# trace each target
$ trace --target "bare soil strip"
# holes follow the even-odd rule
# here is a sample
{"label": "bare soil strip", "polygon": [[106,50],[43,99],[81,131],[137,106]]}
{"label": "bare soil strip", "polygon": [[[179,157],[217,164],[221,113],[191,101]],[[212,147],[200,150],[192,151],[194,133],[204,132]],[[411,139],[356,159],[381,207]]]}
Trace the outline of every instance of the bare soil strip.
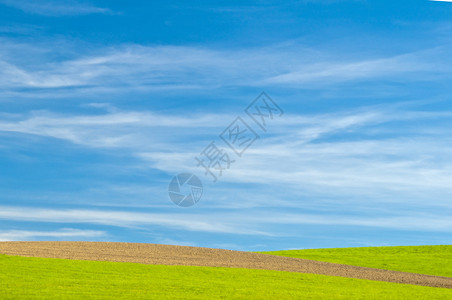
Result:
{"label": "bare soil strip", "polygon": [[307,273],[390,282],[444,288],[452,288],[452,278],[368,268],[293,258],[246,252],[219,249],[151,244],[129,243],[94,242],[0,242],[0,254],[33,257],[58,258],[66,259],[125,262],[160,265],[175,265],[221,267],[259,269]]}

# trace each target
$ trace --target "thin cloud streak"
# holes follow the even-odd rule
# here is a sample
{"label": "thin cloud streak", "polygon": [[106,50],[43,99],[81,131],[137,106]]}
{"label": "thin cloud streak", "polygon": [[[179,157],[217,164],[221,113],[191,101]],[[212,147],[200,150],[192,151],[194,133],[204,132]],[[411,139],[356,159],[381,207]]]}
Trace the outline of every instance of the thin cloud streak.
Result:
{"label": "thin cloud streak", "polygon": [[[374,216],[370,219],[364,216],[325,215],[284,213],[275,212],[269,213],[258,212],[253,215],[233,213],[232,217],[230,213],[212,213],[208,215],[190,214],[162,214],[127,212],[100,210],[65,210],[24,207],[9,207],[1,206],[0,211],[0,219],[11,221],[19,221],[47,223],[80,223],[97,224],[121,227],[126,227],[145,225],[155,225],[180,230],[213,233],[223,233],[241,235],[255,235],[274,236],[278,235],[272,225],[291,224],[335,225],[344,226],[356,226],[388,228],[407,230],[440,231],[451,232],[452,222],[449,217],[441,217],[437,215],[419,214],[407,216],[403,215],[395,216]],[[64,232],[60,235],[73,235],[78,232]],[[266,232],[252,229],[252,228],[265,228]]]}
{"label": "thin cloud streak", "polygon": [[314,83],[319,81],[338,82],[348,81],[360,79],[386,77],[400,73],[404,73],[423,72],[431,70],[433,66],[423,63],[419,61],[416,54],[410,54],[381,59],[366,60],[355,62],[337,64],[333,63],[322,63],[303,66],[300,71],[296,71],[283,74],[270,78],[265,81],[269,84],[301,84]]}
{"label": "thin cloud streak", "polygon": [[[204,47],[172,46],[152,46],[124,45],[111,48],[98,49],[95,53],[87,53],[64,60],[50,63],[46,63],[51,50],[25,44],[21,47],[32,48],[26,54],[23,49],[12,56],[13,49],[17,49],[13,42],[6,40],[3,58],[0,54],[0,82],[6,96],[18,89],[37,89],[48,97],[66,95],[65,90],[70,88],[73,96],[75,91],[81,94],[97,92],[123,93],[132,90],[136,91],[188,89],[215,89],[227,86],[279,87],[302,88],[324,87],[343,82],[381,78],[391,78],[408,81],[413,80],[419,81],[432,80],[436,74],[443,74],[449,72],[438,61],[437,56],[444,56],[448,49],[437,49],[379,58],[368,58],[364,57],[352,59],[333,58],[326,54],[320,55],[298,46],[277,46],[253,49],[244,49],[231,51],[212,49]],[[16,57],[23,55],[33,56],[43,64],[31,66],[18,62]],[[23,90],[19,95],[25,96],[30,93]],[[268,69],[268,64],[274,68]]]}
{"label": "thin cloud streak", "polygon": [[60,115],[42,111],[40,112],[33,112],[23,119],[13,118],[6,118],[2,122],[0,118],[0,131],[30,134],[40,136],[62,139],[77,144],[97,148],[126,147],[124,148],[139,147],[142,149],[147,145],[153,144],[154,145],[164,142],[156,139],[164,135],[155,136],[155,134],[150,134],[157,129],[162,129],[166,128],[170,130],[177,128],[185,131],[190,128],[211,128],[220,127],[220,120],[230,116],[220,115],[200,115],[194,118],[190,117],[163,115],[150,112],[141,112],[129,111],[87,116],[85,115]]}
{"label": "thin cloud streak", "polygon": [[46,209],[23,207],[0,207],[0,219],[21,221],[38,222],[69,223],[83,223],[98,224],[128,228],[143,225],[153,225],[199,232],[222,233],[229,233],[249,235],[269,235],[261,231],[247,229],[213,220],[205,221],[199,221],[203,219],[198,215],[143,213],[112,211],[92,210],[72,209],[68,210]]}
{"label": "thin cloud streak", "polygon": [[106,231],[86,230],[81,230],[69,228],[59,230],[55,231],[38,231],[16,230],[12,230],[0,231],[0,241],[23,241],[47,238],[67,239],[70,238],[98,238],[106,236]]}
{"label": "thin cloud streak", "polygon": [[[447,161],[452,147],[452,142],[448,137],[448,132],[424,133],[418,131],[415,135],[409,135],[397,128],[390,130],[395,136],[382,138],[377,136],[367,135],[357,140],[330,141],[344,132],[361,135],[367,131],[386,129],[385,124],[392,121],[409,122],[435,118],[446,120],[452,117],[449,112],[416,112],[369,108],[347,113],[339,113],[304,116],[289,115],[274,124],[276,135],[261,141],[248,150],[245,158],[224,173],[223,181],[229,183],[250,183],[284,185],[289,189],[300,186],[315,191],[329,191],[333,194],[354,193],[372,197],[377,191],[405,196],[421,193],[443,194],[440,199],[452,194],[449,182],[452,178],[452,164]],[[225,125],[219,120],[232,119],[233,116],[209,114],[196,118],[157,114],[150,112],[116,111],[111,113],[96,115],[58,115],[45,112],[38,112],[23,116],[4,116],[4,121],[0,121],[0,131],[30,134],[59,139],[92,148],[117,148],[145,162],[146,167],[170,173],[194,169],[194,158],[204,147],[205,133],[201,140],[192,128],[203,128],[214,137]],[[270,170],[266,161],[279,161]],[[441,159],[444,163],[438,164],[436,159]],[[155,136],[154,132],[162,133]],[[446,204],[438,200],[441,205]]]}
{"label": "thin cloud streak", "polygon": [[100,14],[111,14],[113,13],[110,9],[106,8],[97,7],[92,5],[83,3],[76,1],[67,1],[63,4],[57,1],[50,1],[46,0],[42,1],[24,0],[0,0],[0,4],[10,6],[21,10],[27,13],[36,14],[46,16],[64,16],[77,15]]}

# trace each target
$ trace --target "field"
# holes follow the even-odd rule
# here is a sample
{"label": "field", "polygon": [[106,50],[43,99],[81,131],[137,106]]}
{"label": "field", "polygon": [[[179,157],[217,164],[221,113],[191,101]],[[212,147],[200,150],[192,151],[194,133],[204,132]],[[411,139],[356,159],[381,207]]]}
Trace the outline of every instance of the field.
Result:
{"label": "field", "polygon": [[108,298],[137,299],[141,298],[172,299],[188,298],[215,299],[223,298],[262,299],[278,298],[287,299],[381,299],[451,299],[452,289],[436,288],[320,275],[261,270],[205,267],[148,265],[129,263],[69,260],[42,258],[13,257],[0,255],[0,299],[27,299],[31,297],[48,298]]}
{"label": "field", "polygon": [[424,274],[452,277],[452,246],[448,245],[442,245],[440,246],[416,246],[394,247],[379,247],[345,248],[315,249],[263,252],[264,253],[289,257],[300,258],[321,261],[374,268],[400,271]]}
{"label": "field", "polygon": [[[203,248],[144,244],[112,243],[73,243],[69,242],[11,243],[0,243],[0,253],[0,299],[56,298],[77,299],[81,298],[94,299],[230,299],[398,299],[452,299],[452,278],[448,278],[378,270],[255,253]],[[407,284],[316,274],[317,269],[323,272],[356,272],[361,276],[378,276],[378,274],[388,274],[389,281],[394,276],[409,276],[404,280],[413,280],[412,284]],[[447,262],[448,257],[447,252],[451,248],[445,247],[443,255],[428,257],[418,256],[431,262],[431,266],[439,266]],[[408,256],[409,248],[401,252],[393,252],[392,258],[409,256],[415,261],[416,253],[426,253],[414,251]],[[390,253],[390,250],[368,247],[368,251]],[[294,267],[292,271],[277,271],[290,266]],[[447,287],[443,288],[421,285],[435,285]],[[409,261],[404,259],[402,266]],[[376,262],[379,258],[372,257]],[[201,264],[210,266],[196,266]]]}

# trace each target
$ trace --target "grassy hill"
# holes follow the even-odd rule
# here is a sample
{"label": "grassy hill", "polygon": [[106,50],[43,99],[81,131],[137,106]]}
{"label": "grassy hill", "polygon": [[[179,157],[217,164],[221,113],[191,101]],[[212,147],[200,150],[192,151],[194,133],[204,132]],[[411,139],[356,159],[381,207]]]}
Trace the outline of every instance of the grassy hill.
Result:
{"label": "grassy hill", "polygon": [[433,275],[452,277],[452,245],[444,245],[442,246],[408,246],[386,247],[339,248],[317,249],[275,251],[269,252],[260,252],[268,254],[330,262],[359,266],[391,270]]}
{"label": "grassy hill", "polygon": [[0,255],[0,299],[56,298],[61,299],[77,299],[81,298],[96,299],[108,298],[123,299],[182,299],[218,299],[222,298],[247,299],[408,299],[452,299],[452,289],[437,288],[319,275],[259,270],[205,267],[149,265],[127,263],[69,260],[42,258],[34,258]]}

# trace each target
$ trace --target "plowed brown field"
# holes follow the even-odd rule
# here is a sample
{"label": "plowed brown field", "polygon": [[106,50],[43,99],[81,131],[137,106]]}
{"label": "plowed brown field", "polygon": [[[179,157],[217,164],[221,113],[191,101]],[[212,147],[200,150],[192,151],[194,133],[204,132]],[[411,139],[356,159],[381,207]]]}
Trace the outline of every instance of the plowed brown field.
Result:
{"label": "plowed brown field", "polygon": [[452,278],[376,269],[293,258],[246,252],[219,249],[151,244],[128,243],[92,242],[0,242],[0,254],[35,257],[122,262],[149,264],[197,266],[222,267],[260,269],[295,272],[319,274],[400,283],[435,287],[452,288]]}

